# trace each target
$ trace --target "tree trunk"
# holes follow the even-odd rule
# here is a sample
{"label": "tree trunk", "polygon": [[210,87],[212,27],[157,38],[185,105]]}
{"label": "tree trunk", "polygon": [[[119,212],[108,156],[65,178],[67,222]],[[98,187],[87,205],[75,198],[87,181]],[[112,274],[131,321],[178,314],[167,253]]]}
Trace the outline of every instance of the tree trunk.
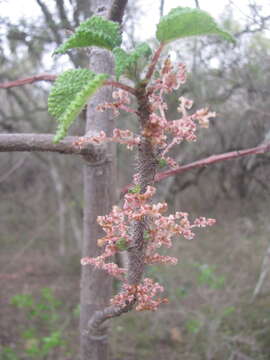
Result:
{"label": "tree trunk", "polygon": [[[94,257],[100,253],[100,248],[98,248],[96,242],[98,238],[103,236],[100,226],[96,222],[97,216],[106,214],[110,211],[115,199],[115,150],[113,145],[97,145],[98,156],[96,161],[94,162],[85,158],[84,173],[84,226],[83,247],[82,256],[85,257],[89,256]],[[107,327],[101,328],[99,336],[93,337],[89,336],[86,330],[88,322],[95,311],[104,308],[109,302],[111,296],[112,284],[111,279],[105,272],[98,270],[91,266],[82,266],[81,291],[81,312],[80,323],[81,345],[80,353],[81,355],[81,360],[108,360]],[[102,89],[93,97],[88,105],[87,116],[86,135],[91,136],[102,130],[107,134],[111,134],[114,127],[114,122],[109,112],[97,112],[96,107],[98,104],[111,101],[111,95],[112,89],[107,87]],[[113,72],[113,60],[109,52],[101,49],[91,48],[90,69],[98,73],[102,72],[112,74]],[[94,0],[92,3],[93,10],[100,15],[104,15],[104,11],[100,11],[103,5],[107,7],[110,5],[110,1]]]}

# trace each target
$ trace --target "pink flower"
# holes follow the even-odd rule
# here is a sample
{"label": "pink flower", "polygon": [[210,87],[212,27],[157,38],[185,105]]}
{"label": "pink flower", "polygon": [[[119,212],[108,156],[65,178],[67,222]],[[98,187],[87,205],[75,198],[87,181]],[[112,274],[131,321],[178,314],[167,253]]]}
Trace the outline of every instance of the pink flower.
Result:
{"label": "pink flower", "polygon": [[[97,240],[98,246],[103,248],[102,254],[94,258],[86,257],[81,260],[82,265],[91,265],[123,281],[122,291],[112,299],[111,303],[122,307],[132,304],[136,304],[136,310],[156,310],[160,304],[169,302],[166,298],[161,298],[157,295],[164,291],[163,287],[149,278],[145,278],[140,284],[128,284],[125,275],[127,270],[112,262],[106,262],[119,251],[131,251],[134,241],[134,222],[143,221],[144,231],[142,235],[144,263],[149,264],[165,264],[176,265],[178,260],[174,257],[158,254],[158,249],[162,247],[171,248],[173,240],[178,238],[193,239],[195,236],[194,229],[213,225],[216,220],[198,216],[192,223],[188,213],[179,211],[166,216],[167,206],[166,202],[152,203],[156,190],[153,186],[147,186],[145,192],[141,191],[143,180],[140,173],[134,175],[134,187],[124,197],[122,206],[114,206],[109,214],[97,218],[98,223],[104,232],[104,236]],[[182,96],[179,99],[179,105],[177,109],[180,114],[179,118],[172,120],[167,118],[167,105],[165,95],[173,91],[186,82],[186,65],[180,64],[175,70],[170,58],[166,58],[160,73],[160,77],[147,86],[146,94],[146,107],[149,116],[144,121],[144,125],[139,135],[127,129],[114,129],[112,136],[108,136],[102,131],[96,136],[80,138],[74,145],[81,146],[89,142],[96,144],[104,142],[114,142],[126,145],[129,150],[136,146],[140,146],[141,142],[147,140],[152,144],[153,150],[162,167],[162,163],[171,167],[176,167],[177,163],[167,155],[172,148],[183,141],[197,141],[197,126],[208,127],[209,119],[217,115],[205,108],[192,112],[193,101]],[[121,110],[138,115],[137,111],[130,107],[130,101],[129,94],[123,90],[118,90],[113,93],[114,102],[102,104],[98,108],[101,112],[110,108],[116,115]]]}

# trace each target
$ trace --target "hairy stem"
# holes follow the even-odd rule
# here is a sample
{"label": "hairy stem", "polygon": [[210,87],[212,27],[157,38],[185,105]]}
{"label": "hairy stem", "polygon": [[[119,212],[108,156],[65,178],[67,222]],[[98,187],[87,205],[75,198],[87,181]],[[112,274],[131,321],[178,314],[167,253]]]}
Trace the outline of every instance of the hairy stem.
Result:
{"label": "hairy stem", "polygon": [[[133,236],[133,242],[128,253],[128,260],[129,264],[128,273],[128,281],[129,285],[138,285],[141,281],[144,270],[145,247],[146,243],[144,239],[144,232],[146,229],[146,219],[142,219],[134,223]],[[138,151],[138,176],[141,193],[145,192],[148,185],[153,185],[157,167],[154,149],[149,139],[142,137],[141,143],[139,144]],[[142,130],[146,127],[149,119],[150,112],[150,108],[146,94],[145,86],[138,89],[137,100],[138,98],[138,112],[140,123]]]}
{"label": "hairy stem", "polygon": [[[155,183],[163,180],[169,177],[180,174],[193,169],[198,168],[233,159],[250,155],[262,154],[270,151],[270,144],[265,144],[267,145],[262,145],[257,147],[241,150],[237,150],[230,152],[225,153],[211,156],[203,159],[198,160],[188,164],[166,171],[155,174]],[[125,186],[121,191],[121,195],[124,195],[131,187],[132,189],[132,184]]]}
{"label": "hairy stem", "polygon": [[[144,265],[146,242],[144,238],[144,231],[146,228],[146,218],[141,219],[143,220],[133,222],[133,240],[128,252],[128,268],[127,281],[129,285],[137,285],[141,282],[144,270]],[[157,163],[153,146],[148,138],[143,137],[138,147],[138,172],[139,184],[141,188],[141,193],[145,192],[148,185],[153,185],[157,167]],[[115,305],[106,307],[105,309],[96,311],[89,321],[86,332],[93,339],[98,338],[100,333],[101,326],[106,320],[120,315],[132,310],[132,309],[136,302],[136,295],[134,300],[125,306],[120,307]],[[140,125],[142,130],[146,127],[149,120],[150,108],[146,92],[146,87],[144,83],[136,90],[136,94],[138,105],[138,109],[137,113],[139,117]]]}

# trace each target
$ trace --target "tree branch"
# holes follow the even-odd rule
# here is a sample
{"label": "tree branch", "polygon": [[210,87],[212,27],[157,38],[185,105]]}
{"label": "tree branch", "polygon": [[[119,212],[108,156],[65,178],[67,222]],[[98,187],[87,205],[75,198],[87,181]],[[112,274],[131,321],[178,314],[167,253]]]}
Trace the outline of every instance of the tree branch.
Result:
{"label": "tree branch", "polygon": [[264,145],[253,148],[243,150],[239,150],[225,153],[218,155],[213,155],[204,159],[199,160],[186,165],[181,166],[175,169],[166,171],[167,172],[158,173],[155,178],[155,182],[163,180],[170,176],[179,174],[190,170],[194,168],[206,166],[223,161],[241,157],[254,154],[261,154],[270,151],[270,143],[265,145]]}
{"label": "tree branch", "polygon": [[160,3],[160,10],[159,8],[160,15],[159,13],[160,17],[161,18],[162,18],[164,11],[164,6],[165,0],[161,0]]}
{"label": "tree branch", "polygon": [[111,86],[122,89],[130,93],[135,96],[136,96],[136,89],[134,89],[134,88],[127,85],[123,84],[119,82],[113,81],[106,81],[104,84],[104,85]]}
{"label": "tree branch", "polygon": [[42,81],[46,81],[53,82],[58,77],[55,75],[46,74],[42,74],[40,75],[36,75],[31,77],[13,81],[7,82],[0,84],[0,88],[5,89],[11,88],[14,87],[22,86],[27,84],[31,84],[35,82]]}
{"label": "tree branch", "polygon": [[[27,84],[31,84],[35,82],[42,81],[47,81],[52,82],[56,80],[57,76],[58,75],[43,74],[39,74],[41,75],[36,75],[31,77],[13,81],[7,82],[0,84],[0,88],[4,89],[8,89],[14,87],[22,86]],[[103,85],[110,86],[111,86],[122,89],[132,94],[132,95],[136,95],[136,90],[133,88],[127,85],[114,81],[106,81]]]}
{"label": "tree branch", "polygon": [[147,73],[145,77],[146,80],[150,80],[154,72],[155,68],[165,44],[161,43],[157,50],[156,51],[149,66]]}
{"label": "tree branch", "polygon": [[109,20],[121,23],[123,18],[125,8],[127,4],[128,0],[114,0],[111,6],[108,17]]}
{"label": "tree branch", "polygon": [[200,9],[199,0],[195,0],[195,5],[197,9]]}
{"label": "tree branch", "polygon": [[[155,182],[161,181],[171,176],[180,174],[193,169],[196,168],[207,166],[212,164],[245,156],[250,155],[258,154],[262,154],[270,151],[270,143],[256,147],[243,150],[238,150],[217,155],[213,155],[209,157],[187,164],[174,169],[159,173],[156,174],[155,178]],[[129,184],[121,190],[121,196],[125,194],[133,185]]]}
{"label": "tree branch", "polygon": [[87,330],[85,330],[86,334],[90,336],[92,338],[97,340],[97,336],[92,334],[98,334],[100,326],[107,320],[112,318],[117,317],[132,310],[133,306],[135,303],[135,301],[129,303],[124,307],[113,305],[107,307],[102,310],[100,310],[96,311],[89,321],[87,325]]}
{"label": "tree branch", "polygon": [[77,145],[77,141],[83,138],[76,136],[70,136],[66,137],[61,141],[57,144],[53,143],[54,135],[50,134],[0,134],[0,152],[17,152],[26,151],[31,152],[35,151],[50,152],[54,152],[66,154],[70,154],[87,155],[94,161],[98,155],[96,153],[96,145],[85,142],[80,142],[80,145]]}
{"label": "tree branch", "polygon": [[58,32],[58,28],[56,22],[55,24],[54,18],[50,12],[48,8],[44,2],[40,0],[36,0],[37,3],[40,7],[46,20],[48,26],[51,30],[54,35],[56,43],[59,44],[61,43],[61,38]]}

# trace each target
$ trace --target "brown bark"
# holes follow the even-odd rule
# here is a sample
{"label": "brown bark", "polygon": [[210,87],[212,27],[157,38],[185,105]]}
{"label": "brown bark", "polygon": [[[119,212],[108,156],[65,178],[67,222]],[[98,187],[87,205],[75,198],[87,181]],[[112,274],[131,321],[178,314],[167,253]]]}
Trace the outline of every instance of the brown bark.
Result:
{"label": "brown bark", "polygon": [[121,23],[124,13],[125,8],[127,4],[128,0],[114,0],[112,3],[108,17],[110,20]]}
{"label": "brown bark", "polygon": [[[101,228],[96,222],[97,216],[106,214],[110,211],[115,199],[115,148],[112,144],[104,145],[99,146],[99,157],[94,162],[89,159],[84,166],[84,226],[83,247],[82,256],[85,257],[89,256],[94,257],[100,253],[100,248],[98,248],[96,242],[99,237],[103,236]],[[81,289],[81,306],[80,321],[81,343],[81,360],[104,360],[108,359],[107,327],[98,325],[95,332],[89,333],[89,322],[95,312],[107,306],[112,293],[111,289],[112,285],[111,277],[104,272],[96,269],[90,266],[82,266]],[[97,112],[95,107],[99,104],[111,101],[111,88],[107,87],[101,89],[91,100],[88,105],[87,112],[86,136],[92,136],[98,133],[102,130],[107,134],[111,134],[115,124],[111,116],[108,112]],[[106,50],[91,48],[90,68],[97,73],[102,72],[113,74],[113,60],[111,54]],[[96,0],[92,2],[93,12],[102,15],[108,15],[109,9],[105,7],[111,4],[102,0]],[[118,2],[114,1],[114,5]]]}
{"label": "brown bark", "polygon": [[[144,267],[145,247],[146,243],[144,239],[144,232],[146,229],[146,219],[135,222],[134,227],[133,242],[128,253],[128,283],[131,285],[138,285],[142,278]],[[144,193],[148,185],[153,185],[157,167],[157,162],[152,144],[147,138],[142,138],[141,142],[138,148],[138,164],[137,164],[139,179],[139,184],[141,188],[141,192]],[[138,110],[140,125],[142,129],[146,126],[150,115],[148,100],[146,93],[145,86],[138,90]]]}
{"label": "brown bark", "polygon": [[24,133],[22,134],[0,134],[0,152],[20,152],[25,151],[30,152],[34,151],[49,152],[54,152],[66,154],[75,154],[87,156],[89,160],[89,158],[94,162],[99,156],[97,150],[93,144],[86,142],[81,142],[81,146],[76,144],[81,138],[76,136],[70,136],[66,137],[57,144],[53,143],[54,135],[50,134],[28,134]]}
{"label": "brown bark", "polygon": [[[133,223],[133,237],[132,242],[128,250],[128,277],[127,275],[128,284],[136,287],[141,281],[144,270],[144,265],[146,242],[144,238],[144,232],[147,226],[147,218],[142,219]],[[146,190],[148,185],[153,185],[157,167],[157,162],[154,148],[148,138],[142,136],[138,149],[137,167],[140,189],[143,194]],[[101,325],[108,319],[118,316],[131,310],[136,302],[136,294],[134,300],[123,307],[119,306],[109,306],[94,312],[90,320],[87,325],[87,333],[93,337],[100,333]],[[140,124],[142,131],[147,125],[149,120],[150,110],[150,106],[146,90],[146,82],[143,82],[140,87],[136,90],[136,94],[138,105],[138,115]]]}

